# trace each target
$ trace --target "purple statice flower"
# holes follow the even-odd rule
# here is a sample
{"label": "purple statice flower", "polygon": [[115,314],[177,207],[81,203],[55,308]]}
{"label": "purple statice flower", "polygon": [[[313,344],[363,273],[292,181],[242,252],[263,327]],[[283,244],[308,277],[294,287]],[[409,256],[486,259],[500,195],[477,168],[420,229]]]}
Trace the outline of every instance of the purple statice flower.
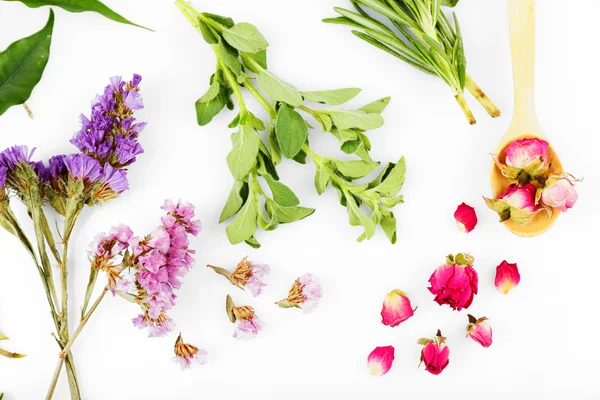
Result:
{"label": "purple statice flower", "polygon": [[6,173],[7,175],[8,168],[4,167],[5,166],[0,166],[0,189],[4,188],[6,181]]}
{"label": "purple statice flower", "polygon": [[49,163],[49,167],[47,168],[49,176],[52,180],[59,181],[60,177],[66,174],[67,170],[65,160],[68,157],[65,155],[58,155],[50,158]]}
{"label": "purple statice flower", "polygon": [[137,267],[137,272],[135,278],[139,293],[140,303],[145,313],[134,319],[134,324],[141,328],[150,327],[150,336],[159,336],[168,332],[172,327],[172,321],[165,315],[175,304],[176,296],[174,291],[181,287],[181,278],[189,271],[194,262],[193,255],[194,251],[189,248],[189,235],[196,236],[200,228],[200,222],[193,219],[195,215],[194,206],[188,203],[166,201],[162,208],[169,212],[166,216],[162,218],[163,225],[142,240],[136,237],[131,239],[130,244]]}
{"label": "purple statice flower", "polygon": [[22,145],[20,146],[13,146],[4,150],[0,154],[0,164],[10,170],[14,169],[17,164],[23,163],[32,164],[31,159],[36,149],[37,148],[30,149],[26,146]]}
{"label": "purple statice flower", "polygon": [[89,183],[93,183],[99,181],[103,176],[103,169],[97,160],[85,154],[71,154],[64,159],[65,166],[70,176],[76,179],[81,179]]}
{"label": "purple statice flower", "polygon": [[121,169],[114,168],[109,164],[105,164],[102,178],[103,182],[103,186],[116,193],[120,194],[129,189],[129,186],[127,176],[127,172]]}
{"label": "purple statice flower", "polygon": [[90,118],[81,115],[81,129],[76,133],[71,141],[80,151],[96,159],[103,165],[109,163],[113,166],[119,168],[125,167],[136,161],[136,156],[143,153],[143,149],[136,139],[146,124],[137,122],[133,116],[134,112],[143,108],[143,102],[139,93],[140,75],[134,74],[133,79],[127,83],[117,76],[110,79],[110,83],[105,89],[102,95],[97,96],[93,104]]}

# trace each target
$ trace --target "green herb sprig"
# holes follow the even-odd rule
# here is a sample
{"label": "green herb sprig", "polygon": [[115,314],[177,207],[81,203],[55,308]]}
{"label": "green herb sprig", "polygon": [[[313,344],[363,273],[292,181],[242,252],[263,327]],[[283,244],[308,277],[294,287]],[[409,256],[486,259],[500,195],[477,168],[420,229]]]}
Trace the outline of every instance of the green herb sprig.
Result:
{"label": "green herb sprig", "polygon": [[[325,91],[302,92],[273,74],[267,67],[266,49],[269,44],[255,26],[247,23],[235,23],[232,19],[212,14],[198,12],[185,0],[177,0],[176,5],[212,48],[217,58],[217,68],[210,80],[210,88],[196,103],[198,123],[202,126],[207,124],[226,107],[234,109],[232,97],[237,100],[238,114],[228,126],[238,130],[232,134],[233,148],[227,157],[227,163],[235,181],[219,222],[231,221],[226,230],[231,244],[244,242],[254,247],[261,246],[254,236],[259,227],[266,231],[275,230],[279,224],[291,223],[309,217],[315,210],[300,206],[300,201],[291,189],[280,181],[276,166],[285,158],[304,164],[309,157],[316,166],[315,187],[320,195],[330,186],[337,190],[340,202],[347,209],[350,225],[365,228],[358,241],[371,238],[379,224],[392,243],[396,243],[396,220],[391,210],[396,204],[404,202],[398,194],[404,182],[405,160],[388,164],[376,179],[367,184],[361,184],[354,181],[365,177],[379,167],[380,163],[372,160],[369,154],[371,143],[366,132],[381,127],[385,120],[380,116],[391,99],[387,98],[376,101],[356,110],[346,110],[330,107],[344,104],[359,94],[360,89],[353,88]],[[339,140],[342,152],[357,158],[346,161],[316,153],[310,146],[308,137],[311,126],[303,115],[309,116]],[[255,116],[247,107],[243,91],[253,96],[269,115],[266,122]],[[326,104],[326,109],[311,109],[306,103]],[[260,138],[259,131],[265,131],[265,142]],[[259,197],[264,200],[264,210],[259,204]]]}
{"label": "green herb sprig", "polygon": [[[457,4],[459,0],[350,0],[356,11],[337,7],[333,9],[341,16],[334,18],[325,18],[323,22],[347,25],[357,28],[351,32],[361,39],[424,72],[441,78],[452,90],[456,100],[462,109],[470,124],[475,124],[476,120],[463,95],[465,88],[472,94],[492,117],[500,117],[500,111],[466,72],[467,63],[464,52],[464,47],[460,29],[456,15],[453,14],[453,23],[448,19],[441,8],[442,5],[452,7]],[[372,17],[363,7],[370,9],[379,19]]]}

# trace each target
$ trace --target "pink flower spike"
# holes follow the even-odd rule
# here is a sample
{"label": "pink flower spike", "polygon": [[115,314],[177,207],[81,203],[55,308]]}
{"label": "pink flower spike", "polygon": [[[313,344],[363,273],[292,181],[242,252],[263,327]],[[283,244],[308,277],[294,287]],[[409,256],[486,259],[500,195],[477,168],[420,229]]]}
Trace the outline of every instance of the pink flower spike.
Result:
{"label": "pink flower spike", "polygon": [[496,269],[495,286],[501,293],[506,295],[510,291],[519,284],[520,280],[520,275],[518,269],[517,264],[511,264],[504,260]]}
{"label": "pink flower spike", "polygon": [[182,369],[189,369],[194,361],[200,364],[205,364],[207,361],[207,356],[208,354],[205,350],[199,349],[195,346],[190,344],[184,343],[182,337],[181,332],[177,339],[174,347],[175,357],[175,361],[179,363]]}
{"label": "pink flower spike", "polygon": [[468,316],[469,322],[466,329],[468,335],[474,340],[486,348],[491,346],[492,342],[492,328],[488,325],[486,316],[478,319],[469,314]]}
{"label": "pink flower spike", "polygon": [[460,231],[467,233],[471,232],[477,224],[478,220],[476,214],[475,209],[463,202],[457,209],[454,214],[454,217],[457,223],[457,225]]}
{"label": "pink flower spike", "polygon": [[385,375],[391,368],[395,357],[394,354],[395,350],[393,346],[386,346],[382,347],[376,347],[370,354],[367,361],[368,367],[371,375],[375,377],[379,377]]}
{"label": "pink flower spike", "polygon": [[386,295],[381,312],[382,320],[383,324],[394,328],[415,314],[411,304],[410,300],[406,294],[399,290],[394,290]]}

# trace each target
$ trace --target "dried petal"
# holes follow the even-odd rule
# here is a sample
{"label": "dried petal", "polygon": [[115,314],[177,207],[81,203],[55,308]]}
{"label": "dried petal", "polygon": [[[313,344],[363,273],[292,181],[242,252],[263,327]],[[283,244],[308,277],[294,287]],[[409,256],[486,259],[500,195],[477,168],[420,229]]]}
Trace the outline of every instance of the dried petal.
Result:
{"label": "dried petal", "polygon": [[401,290],[394,290],[387,294],[384,301],[381,313],[382,319],[382,324],[394,327],[398,326],[400,323],[405,321],[409,318],[414,315],[414,311],[411,305],[410,299]]}
{"label": "dried petal", "polygon": [[367,361],[369,370],[371,375],[377,377],[385,375],[391,368],[395,357],[394,354],[395,350],[393,346],[385,346],[383,347],[376,347],[370,354]]}
{"label": "dried petal", "polygon": [[474,229],[477,224],[478,220],[476,214],[475,209],[463,202],[457,209],[454,214],[454,217],[457,223],[458,228],[463,232],[468,233]]}
{"label": "dried petal", "polygon": [[495,286],[502,294],[506,294],[520,283],[520,275],[518,269],[517,264],[511,264],[504,260],[496,269]]}

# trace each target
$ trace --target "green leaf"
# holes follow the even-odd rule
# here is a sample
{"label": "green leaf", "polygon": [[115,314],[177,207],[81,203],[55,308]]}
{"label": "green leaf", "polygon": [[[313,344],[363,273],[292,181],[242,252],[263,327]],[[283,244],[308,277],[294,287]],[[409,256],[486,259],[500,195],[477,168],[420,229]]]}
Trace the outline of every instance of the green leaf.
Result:
{"label": "green leaf", "polygon": [[298,206],[288,207],[284,207],[280,206],[272,200],[267,199],[267,207],[269,208],[270,214],[274,215],[280,223],[290,223],[298,221],[303,219],[311,215],[315,212],[315,209]]}
{"label": "green leaf", "polygon": [[340,110],[327,110],[318,112],[326,112],[332,119],[335,126],[339,129],[349,129],[354,128],[364,130],[376,129],[380,127],[384,124],[383,118],[378,114],[367,114],[366,112],[359,110],[354,111]]}
{"label": "green leaf", "polygon": [[215,35],[210,27],[198,18],[195,18],[198,27],[202,36],[206,43],[213,45],[214,44],[218,44],[219,42],[219,38]]}
{"label": "green leaf", "polygon": [[363,111],[369,114],[373,113],[380,114],[383,112],[389,103],[391,99],[391,97],[386,97],[381,99],[380,99],[366,105],[360,108],[359,110]]}
{"label": "green leaf", "polygon": [[241,180],[236,180],[231,190],[227,201],[224,207],[220,216],[219,223],[223,223],[224,222],[236,214],[240,209],[248,197],[248,185],[245,181]]}
{"label": "green leaf", "polygon": [[289,187],[284,184],[280,182],[275,180],[271,175],[265,175],[264,177],[272,192],[274,201],[278,204],[284,207],[288,207],[297,206],[300,202],[298,198],[295,194]]}
{"label": "green leaf", "polygon": [[228,237],[231,244],[238,244],[247,240],[252,237],[257,228],[258,205],[255,199],[250,196],[246,202],[237,214],[231,223],[227,226],[226,231]]}
{"label": "green leaf", "polygon": [[217,79],[213,79],[213,82],[206,94],[196,101],[195,105],[197,117],[197,121],[200,126],[204,126],[210,123],[214,117],[222,111],[227,104],[228,100],[228,94],[227,89],[221,86],[220,85]]}
{"label": "green leaf", "polygon": [[395,218],[391,212],[389,215],[384,215],[380,223],[380,225],[388,238],[393,245],[397,242],[397,227],[396,229],[397,222]]}
{"label": "green leaf", "polygon": [[296,154],[293,158],[293,160],[300,164],[306,164],[307,153],[303,150],[302,150]]}
{"label": "green leaf", "polygon": [[461,89],[465,90],[464,89],[466,82],[466,59],[464,53],[464,47],[462,37],[457,17],[454,15],[455,28],[456,34],[456,39],[454,44],[453,55],[454,62],[456,63],[458,76]]}
{"label": "green leaf", "polygon": [[223,37],[231,46],[240,51],[254,54],[266,49],[268,47],[268,43],[266,40],[254,25],[243,22],[236,24],[230,28],[223,31]]}
{"label": "green leaf", "polygon": [[246,111],[246,113],[241,117],[240,122],[241,125],[248,125],[254,128],[258,131],[264,131],[266,128],[264,122],[257,117],[252,113],[250,111]]}
{"label": "green leaf", "polygon": [[443,6],[450,7],[454,7],[458,4],[460,0],[441,0],[442,7]]}
{"label": "green leaf", "polygon": [[295,107],[302,105],[303,99],[301,93],[293,86],[281,80],[273,74],[263,69],[258,74],[258,82],[262,90],[275,102],[280,101]]}
{"label": "green leaf", "polygon": [[285,104],[280,107],[278,111],[275,130],[280,149],[287,158],[293,158],[299,153],[308,137],[308,127],[302,116],[291,107]]}
{"label": "green leaf", "polygon": [[343,175],[352,179],[358,179],[364,177],[370,173],[380,165],[380,162],[374,163],[369,163],[362,160],[343,161],[339,160],[334,160],[335,167]]}
{"label": "green leaf", "polygon": [[320,195],[325,192],[329,183],[330,179],[330,177],[326,169],[317,167],[314,182],[317,192]]}
{"label": "green leaf", "polygon": [[258,171],[260,175],[265,175],[267,174],[272,176],[276,180],[280,179],[279,178],[276,168],[272,161],[266,148],[261,142],[260,150],[258,159],[259,161]]}
{"label": "green leaf", "polygon": [[302,94],[308,101],[335,106],[343,104],[349,101],[360,93],[362,89],[356,88],[346,88],[344,89],[339,89],[335,90],[323,91],[301,92]]}
{"label": "green leaf", "polygon": [[233,48],[223,41],[219,41],[218,47],[220,58],[231,71],[237,76],[242,76],[242,66],[238,58],[238,52]]}
{"label": "green leaf", "polygon": [[245,178],[256,164],[256,160],[259,150],[260,138],[256,130],[250,127],[242,125],[239,130],[232,135],[233,148],[227,157],[227,163],[234,178],[240,180]]}
{"label": "green leaf", "polygon": [[279,164],[281,161],[281,149],[279,148],[279,144],[277,140],[276,134],[274,129],[272,129],[269,133],[269,145],[270,149],[271,157],[272,160],[275,165]]}
{"label": "green leaf", "polygon": [[388,197],[396,195],[401,189],[405,181],[406,165],[405,159],[406,158],[402,157],[397,164],[395,164],[390,170],[389,165],[386,169],[387,172],[383,178],[382,182],[375,186],[372,190],[379,193],[384,196]]}
{"label": "green leaf", "polygon": [[257,249],[261,247],[261,245],[256,239],[253,235],[249,239],[245,240],[246,245],[247,244],[251,247],[255,249]]}
{"label": "green leaf", "polygon": [[344,153],[349,154],[354,154],[359,148],[362,144],[363,143],[359,140],[352,140],[354,141],[349,141],[345,142],[341,145],[341,149]]}
{"label": "green leaf", "polygon": [[226,28],[230,28],[234,26],[234,22],[233,19],[219,15],[205,12],[202,15],[226,27]]}
{"label": "green leaf", "polygon": [[353,199],[349,199],[348,202],[348,209],[350,224],[354,226],[362,225],[365,230],[364,234],[359,237],[358,240],[359,242],[365,239],[369,239],[373,237],[375,233],[376,227],[375,223],[369,218],[360,211],[360,209]]}
{"label": "green leaf", "polygon": [[152,30],[145,27],[134,23],[115,12],[98,0],[4,0],[7,1],[19,1],[31,8],[38,8],[44,6],[56,6],[62,8],[67,11],[75,13],[86,12],[95,12],[102,15],[107,18],[116,22],[127,24],[149,30]]}
{"label": "green leaf", "polygon": [[44,28],[38,32],[28,37],[18,40],[7,47],[6,50],[0,53],[0,116],[11,106],[25,103],[30,96],[34,88],[40,80],[48,61],[52,36],[54,20],[54,14],[51,9],[49,18]]}

